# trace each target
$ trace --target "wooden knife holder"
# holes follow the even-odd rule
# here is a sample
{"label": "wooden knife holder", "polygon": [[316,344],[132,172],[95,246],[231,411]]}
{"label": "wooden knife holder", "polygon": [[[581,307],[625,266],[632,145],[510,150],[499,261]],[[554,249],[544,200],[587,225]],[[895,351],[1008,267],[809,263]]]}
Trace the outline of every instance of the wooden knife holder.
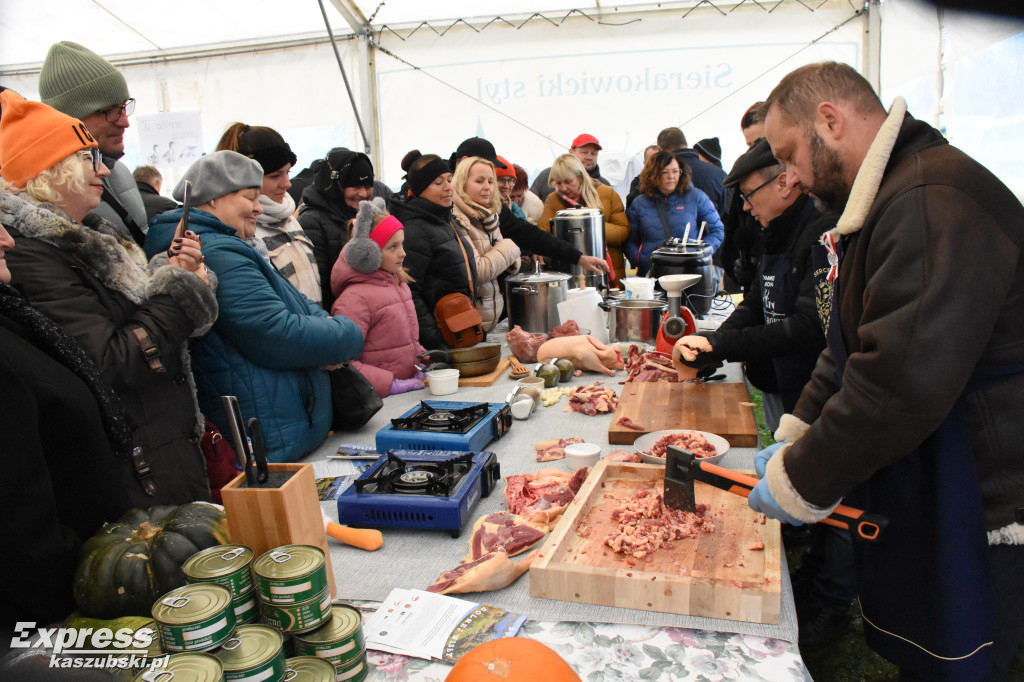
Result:
{"label": "wooden knife holder", "polygon": [[336,596],[336,586],[312,465],[305,463],[269,463],[268,468],[271,483],[277,474],[292,474],[277,487],[249,487],[244,474],[240,474],[221,490],[231,542],[247,546],[253,550],[256,558],[268,551],[283,545],[300,544],[316,546],[324,552],[329,587],[332,597]]}

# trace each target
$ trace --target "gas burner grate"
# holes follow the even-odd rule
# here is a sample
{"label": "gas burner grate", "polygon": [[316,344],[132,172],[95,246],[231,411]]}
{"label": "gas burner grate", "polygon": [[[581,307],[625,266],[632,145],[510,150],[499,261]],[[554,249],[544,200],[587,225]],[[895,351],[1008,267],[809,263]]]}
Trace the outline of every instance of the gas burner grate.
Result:
{"label": "gas burner grate", "polygon": [[490,408],[489,403],[482,403],[463,408],[435,408],[425,402],[421,402],[420,407],[411,414],[391,420],[393,429],[407,431],[427,431],[464,434],[474,427],[478,422],[489,414]]}
{"label": "gas burner grate", "polygon": [[355,482],[356,491],[360,493],[375,494],[424,495],[438,497],[451,497],[457,489],[463,477],[473,468],[473,453],[436,462],[408,462],[389,451],[386,462],[370,476]]}

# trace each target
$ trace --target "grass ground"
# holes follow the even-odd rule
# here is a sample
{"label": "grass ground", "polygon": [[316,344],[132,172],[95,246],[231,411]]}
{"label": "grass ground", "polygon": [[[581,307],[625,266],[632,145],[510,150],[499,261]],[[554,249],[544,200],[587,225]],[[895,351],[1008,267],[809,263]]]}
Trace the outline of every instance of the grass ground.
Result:
{"label": "grass ground", "polygon": [[[895,682],[898,677],[897,668],[873,652],[866,644],[863,634],[863,625],[859,612],[855,607],[853,626],[848,634],[830,645],[814,651],[801,651],[801,655],[812,678],[818,682]],[[775,442],[765,424],[760,392],[755,389],[751,395],[762,447],[767,447]],[[805,548],[799,546],[786,549],[786,555],[791,573],[799,567]],[[1024,682],[1024,665],[1019,659],[1010,676],[1009,682]]]}

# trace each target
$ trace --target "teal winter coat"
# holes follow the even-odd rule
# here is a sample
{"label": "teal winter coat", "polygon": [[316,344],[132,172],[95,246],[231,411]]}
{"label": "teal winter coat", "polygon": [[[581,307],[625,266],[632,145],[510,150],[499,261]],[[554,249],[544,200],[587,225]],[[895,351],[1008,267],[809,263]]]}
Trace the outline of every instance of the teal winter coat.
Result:
{"label": "teal winter coat", "polygon": [[[219,281],[217,296],[221,314],[210,332],[192,342],[192,364],[201,410],[223,431],[226,424],[221,395],[236,395],[244,421],[258,417],[269,462],[298,461],[321,443],[331,429],[332,401],[328,375],[319,366],[341,363],[359,357],[364,342],[359,327],[346,317],[332,317],[304,296],[233,230],[209,213],[193,208],[190,213],[190,229],[201,237],[206,267],[216,273]],[[181,215],[180,209],[155,216],[144,247],[149,257],[168,248]]]}

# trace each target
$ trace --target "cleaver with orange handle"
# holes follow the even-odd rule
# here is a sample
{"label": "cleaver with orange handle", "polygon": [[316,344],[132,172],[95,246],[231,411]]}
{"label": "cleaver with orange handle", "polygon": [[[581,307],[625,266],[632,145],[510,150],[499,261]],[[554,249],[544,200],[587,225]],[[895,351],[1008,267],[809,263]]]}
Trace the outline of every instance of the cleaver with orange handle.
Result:
{"label": "cleaver with orange handle", "polygon": [[[664,501],[666,506],[673,509],[692,512],[696,511],[696,502],[694,492],[694,480],[746,497],[761,479],[699,460],[693,453],[677,446],[668,446],[666,456],[666,467],[664,481]],[[851,531],[854,538],[866,541],[876,541],[889,521],[884,517],[839,504],[831,514],[819,522]]]}

